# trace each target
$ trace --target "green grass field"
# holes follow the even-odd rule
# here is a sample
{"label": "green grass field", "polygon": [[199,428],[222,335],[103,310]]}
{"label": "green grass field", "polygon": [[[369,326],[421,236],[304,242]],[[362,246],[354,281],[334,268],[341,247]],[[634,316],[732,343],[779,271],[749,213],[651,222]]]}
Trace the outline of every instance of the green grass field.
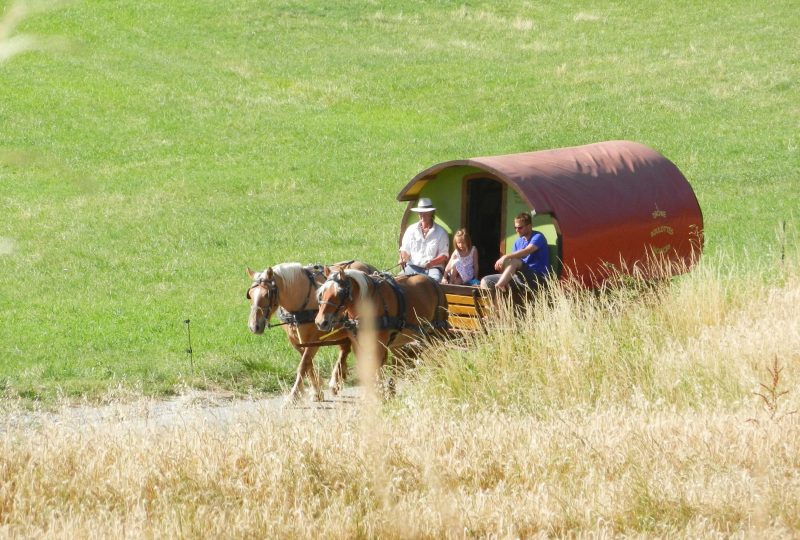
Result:
{"label": "green grass field", "polygon": [[[384,268],[394,265],[401,206],[394,197],[412,176],[429,165],[450,159],[570,146],[611,139],[631,139],[658,149],[682,170],[697,192],[706,223],[706,262],[736,261],[741,267],[776,260],[781,248],[779,222],[786,221],[786,249],[796,250],[800,200],[800,14],[796,2],[662,3],[331,2],[173,1],[163,3],[74,1],[31,13],[0,39],[30,34],[36,40],[34,50],[0,60],[0,385],[7,394],[44,400],[60,394],[95,397],[120,387],[158,396],[184,385],[260,392],[277,390],[290,379],[297,360],[280,330],[257,337],[247,331],[246,266],[257,268],[284,261],[324,262],[356,257]],[[189,361],[185,319],[191,319],[193,366]],[[0,0],[0,12],[10,13],[11,3]],[[319,354],[330,363],[333,350]]]}

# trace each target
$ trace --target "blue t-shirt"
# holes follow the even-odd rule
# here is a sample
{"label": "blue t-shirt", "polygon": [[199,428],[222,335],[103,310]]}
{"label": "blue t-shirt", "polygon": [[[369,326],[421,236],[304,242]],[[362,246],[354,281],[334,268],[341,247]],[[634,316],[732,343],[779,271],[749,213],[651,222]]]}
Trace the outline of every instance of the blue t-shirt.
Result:
{"label": "blue t-shirt", "polygon": [[533,252],[529,254],[521,260],[523,265],[521,270],[526,273],[534,273],[541,276],[545,276],[549,273],[550,267],[548,243],[542,234],[534,230],[529,241],[524,237],[520,237],[514,242],[513,251],[518,251],[532,244],[538,248]]}

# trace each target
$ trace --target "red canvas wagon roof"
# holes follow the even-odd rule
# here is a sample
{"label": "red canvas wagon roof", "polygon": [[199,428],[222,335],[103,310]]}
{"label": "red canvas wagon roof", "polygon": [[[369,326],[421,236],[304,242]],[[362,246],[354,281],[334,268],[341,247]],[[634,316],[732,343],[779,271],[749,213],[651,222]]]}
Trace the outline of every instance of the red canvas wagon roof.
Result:
{"label": "red canvas wagon roof", "polygon": [[449,161],[432,166],[415,176],[398,195],[398,201],[416,200],[420,182],[435,181],[435,174],[450,167],[469,166],[479,168],[512,188],[539,214],[552,214],[560,231],[564,275],[576,276],[586,283],[596,283],[598,276],[605,275],[609,265],[631,267],[657,253],[669,261],[685,263],[687,269],[697,260],[702,244],[702,213],[693,190],[679,169],[669,160],[648,146],[628,141],[610,141],[577,147]]}

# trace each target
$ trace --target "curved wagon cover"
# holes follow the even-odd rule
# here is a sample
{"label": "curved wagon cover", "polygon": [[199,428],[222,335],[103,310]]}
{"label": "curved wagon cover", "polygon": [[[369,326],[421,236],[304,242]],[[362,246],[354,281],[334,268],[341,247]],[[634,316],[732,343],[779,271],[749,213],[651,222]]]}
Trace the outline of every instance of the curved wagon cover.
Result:
{"label": "curved wagon cover", "polygon": [[[508,252],[513,239],[513,217],[519,211],[529,210],[535,213],[534,220],[552,227],[548,240],[554,255],[559,257],[561,278],[575,277],[588,286],[600,284],[615,268],[626,272],[637,266],[649,277],[653,277],[653,259],[669,263],[669,273],[681,273],[698,261],[702,245],[702,214],[695,194],[684,176],[673,163],[651,148],[630,141],[609,141],[577,147],[449,161],[432,166],[415,176],[398,195],[399,201],[410,201],[408,209],[419,196],[432,196],[437,207],[437,218],[450,233],[465,224],[474,238],[497,221],[499,252]],[[492,192],[468,188],[470,181],[485,182],[477,185],[491,187],[491,182],[497,183],[496,210],[487,215],[478,208]],[[403,227],[411,218],[407,209]],[[484,241],[491,250],[498,247]]]}

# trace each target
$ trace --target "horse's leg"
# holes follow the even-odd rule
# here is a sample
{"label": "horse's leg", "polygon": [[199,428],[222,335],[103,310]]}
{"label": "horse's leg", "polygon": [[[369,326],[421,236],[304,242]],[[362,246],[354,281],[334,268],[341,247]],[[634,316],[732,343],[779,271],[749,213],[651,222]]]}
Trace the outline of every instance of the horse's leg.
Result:
{"label": "horse's leg", "polygon": [[[397,363],[397,356],[392,353],[394,362],[394,366],[389,368],[388,378],[386,392],[386,397],[390,399],[395,397],[396,393],[396,384],[395,380],[397,375],[396,371]],[[381,367],[385,366],[388,357],[389,351],[388,349],[384,349],[384,353],[383,358],[381,363]]]}
{"label": "horse's leg", "polygon": [[290,338],[290,341],[293,347],[301,356],[301,360],[298,364],[295,382],[293,384],[292,388],[289,393],[287,397],[287,401],[292,401],[296,400],[302,390],[303,386],[303,381],[300,372],[302,364],[303,355],[306,353],[306,349],[299,347],[295,341]]}
{"label": "horse's leg", "polygon": [[323,401],[323,397],[318,377],[313,364],[313,359],[318,350],[318,347],[307,347],[303,350],[299,366],[298,364],[296,379],[293,387],[289,395],[289,401],[297,401],[303,389],[303,379],[309,376],[314,392],[314,399],[317,401]]}
{"label": "horse's leg", "polygon": [[308,380],[310,380],[313,390],[312,400],[315,401],[320,402],[324,401],[324,395],[321,387],[320,378],[314,365],[313,359],[319,349],[316,346],[310,355],[307,361],[306,371],[305,375]]}
{"label": "horse's leg", "polygon": [[348,341],[339,346],[339,355],[332,371],[330,380],[328,386],[333,395],[338,395],[339,392],[343,387],[347,374],[347,357],[351,349],[351,343]]}
{"label": "horse's leg", "polygon": [[389,352],[389,349],[379,342],[376,361],[375,384],[381,396],[385,399],[394,395],[393,387],[394,388],[393,374],[391,372],[384,378],[384,366],[386,365]]}

